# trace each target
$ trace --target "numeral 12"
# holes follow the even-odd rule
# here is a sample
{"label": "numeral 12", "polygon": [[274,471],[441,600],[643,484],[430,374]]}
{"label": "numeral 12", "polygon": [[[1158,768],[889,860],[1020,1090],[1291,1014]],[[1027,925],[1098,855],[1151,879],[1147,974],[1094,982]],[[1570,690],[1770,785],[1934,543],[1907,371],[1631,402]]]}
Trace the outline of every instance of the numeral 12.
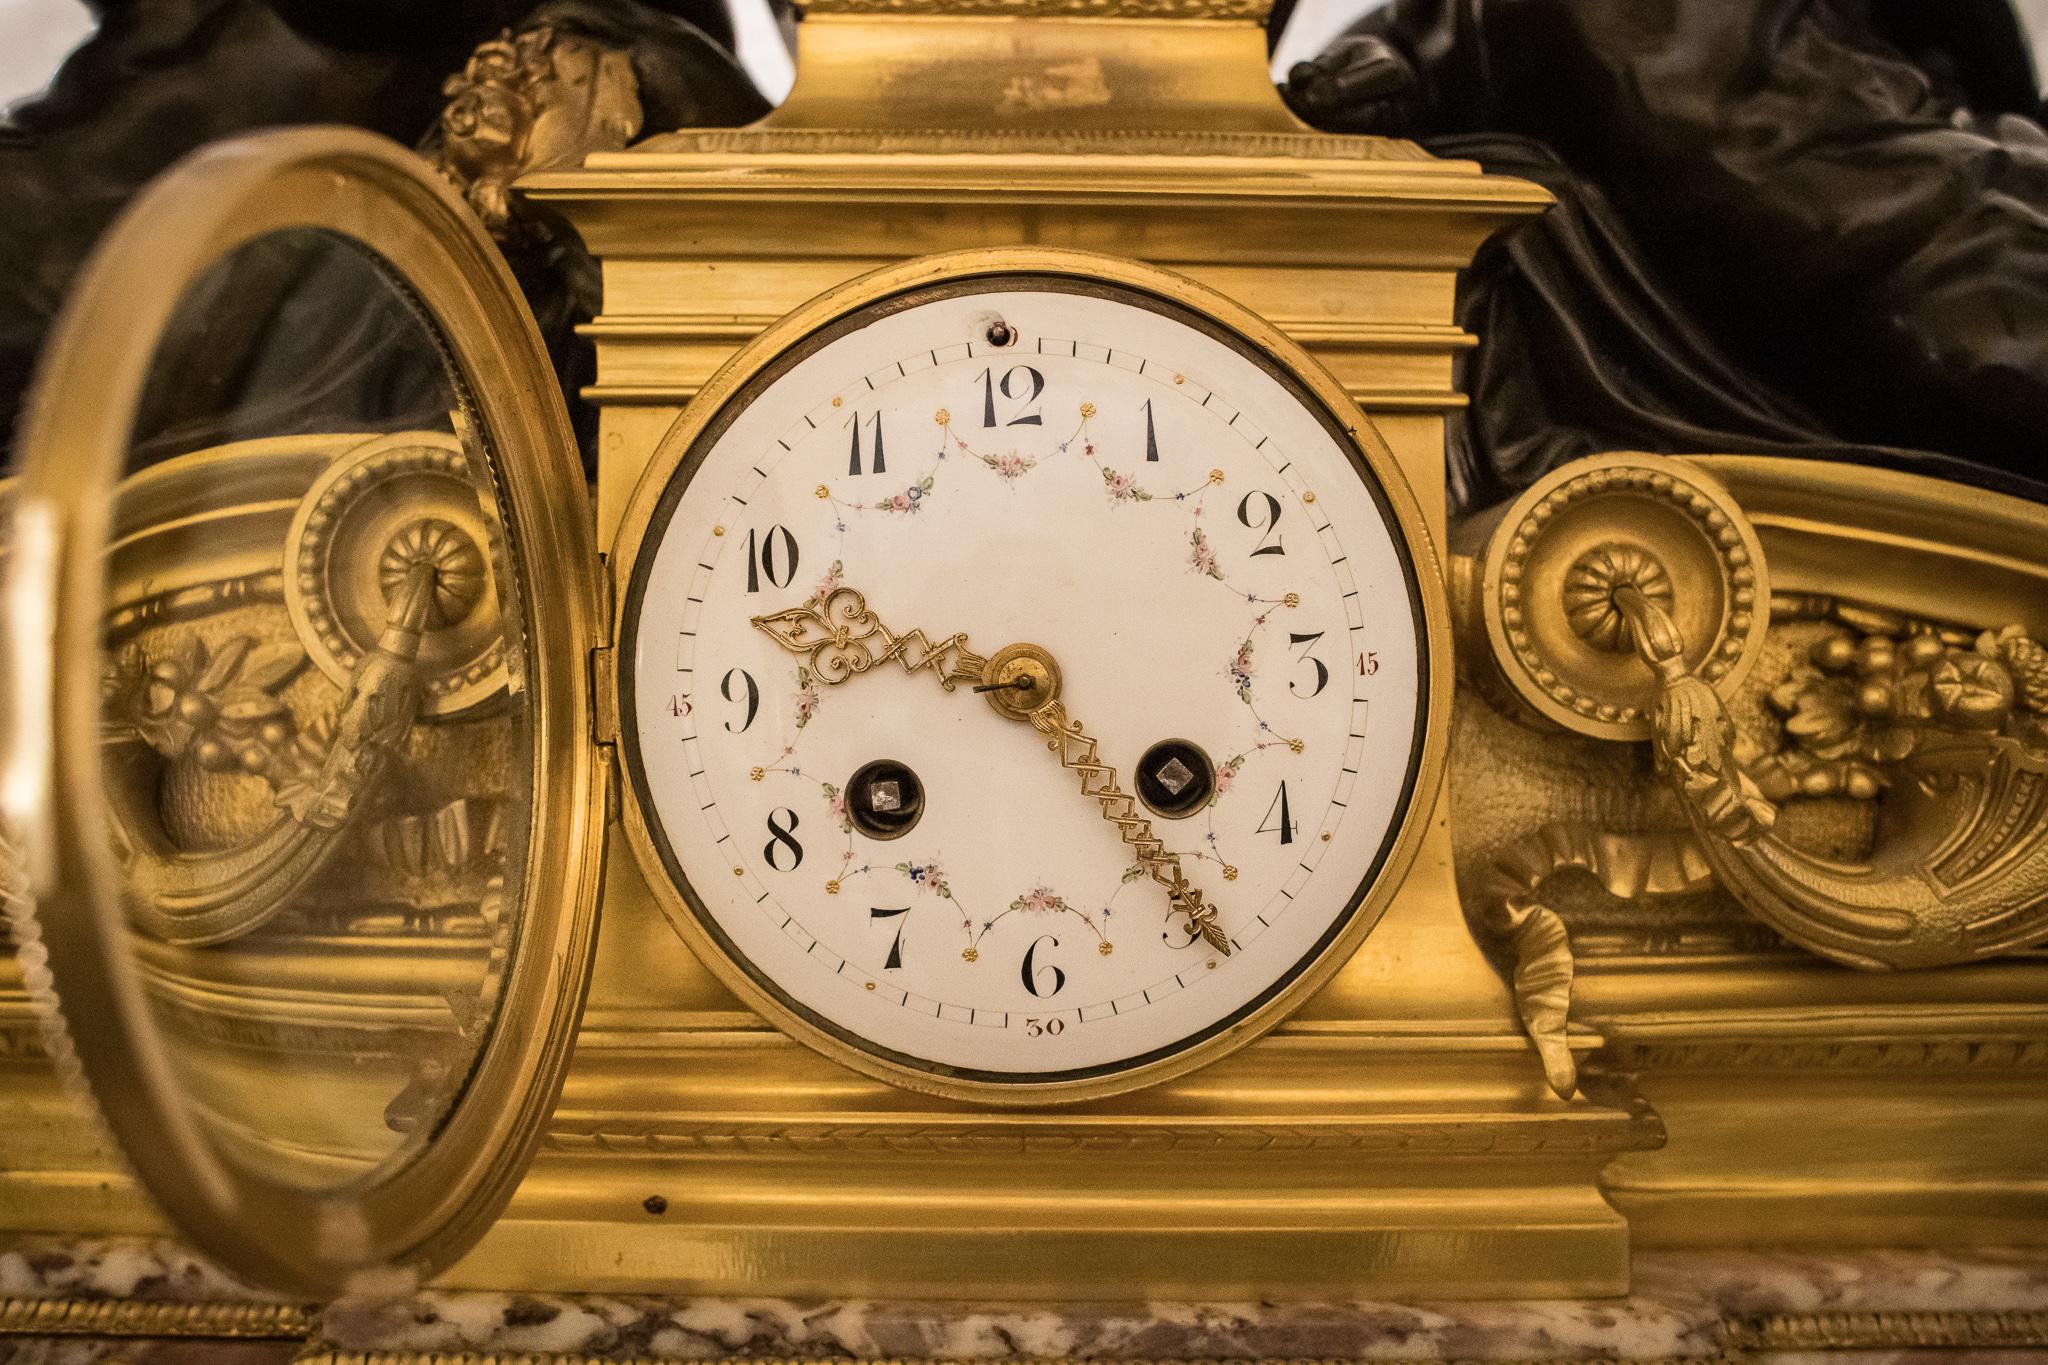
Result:
{"label": "numeral 12", "polygon": [[[1044,375],[1031,366],[1018,365],[1009,369],[999,383],[994,379],[992,368],[986,370],[978,377],[985,390],[984,427],[992,428],[998,425],[995,400],[998,386],[1004,398],[1020,404],[1021,414],[1010,419],[1005,425],[1044,425],[1041,414],[1028,410],[1039,398],[1045,386]],[[1020,381],[1028,386],[1028,392],[1019,395],[1014,389]]]}

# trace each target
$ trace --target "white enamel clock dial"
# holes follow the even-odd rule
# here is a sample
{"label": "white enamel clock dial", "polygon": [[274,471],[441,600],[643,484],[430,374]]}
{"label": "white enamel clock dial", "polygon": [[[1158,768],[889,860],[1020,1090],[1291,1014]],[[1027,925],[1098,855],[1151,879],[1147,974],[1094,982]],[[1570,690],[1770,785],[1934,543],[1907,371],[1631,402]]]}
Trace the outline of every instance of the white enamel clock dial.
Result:
{"label": "white enamel clock dial", "polygon": [[[770,1014],[855,1064],[910,1084],[1012,1087],[1021,1095],[1144,1072],[1232,1031],[1292,985],[1353,925],[1395,845],[1416,788],[1426,728],[1427,630],[1407,534],[1352,440],[1288,369],[1192,309],[1109,282],[1016,273],[929,286],[856,310],[773,357],[676,453],[626,584],[620,639],[622,754],[645,827],[693,940]],[[1056,666],[1061,716],[1099,744],[1092,769],[1078,738],[1062,746],[1019,715],[1049,697],[1020,684],[977,695],[981,661],[1019,643]],[[846,676],[783,639],[863,601],[884,632],[862,642],[874,665]],[[1154,872],[1168,856],[1215,916],[1209,939]],[[1148,863],[1140,820],[1161,845]],[[1107,782],[1132,801],[1095,799]]]}

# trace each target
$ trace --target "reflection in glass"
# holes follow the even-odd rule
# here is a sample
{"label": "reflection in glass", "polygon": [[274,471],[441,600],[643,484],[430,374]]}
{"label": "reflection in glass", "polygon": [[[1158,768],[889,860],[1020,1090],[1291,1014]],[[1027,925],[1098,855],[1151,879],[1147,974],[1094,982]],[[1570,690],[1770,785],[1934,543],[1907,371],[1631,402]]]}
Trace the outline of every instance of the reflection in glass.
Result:
{"label": "reflection in glass", "polygon": [[105,765],[114,849],[125,870],[134,949],[195,1115],[227,1160],[306,1188],[336,1188],[408,1159],[446,1120],[486,1037],[516,921],[532,781],[518,605],[490,453],[428,323],[375,257],[337,235],[300,230],[263,237],[229,255],[187,292],[167,329],[135,422],[128,472],[118,492],[105,607]]}

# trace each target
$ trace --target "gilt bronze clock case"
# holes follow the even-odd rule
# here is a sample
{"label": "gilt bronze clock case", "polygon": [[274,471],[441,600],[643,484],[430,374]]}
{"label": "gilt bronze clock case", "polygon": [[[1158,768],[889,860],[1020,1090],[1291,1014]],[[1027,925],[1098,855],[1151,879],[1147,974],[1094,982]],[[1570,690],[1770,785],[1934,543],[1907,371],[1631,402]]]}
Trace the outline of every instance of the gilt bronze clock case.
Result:
{"label": "gilt bronze clock case", "polygon": [[[88,1088],[141,1183],[191,1241],[250,1279],[308,1294],[395,1287],[440,1271],[472,1244],[511,1198],[560,1092],[594,959],[607,818],[618,815],[676,928],[735,991],[790,1033],[858,1071],[956,1098],[1010,1104],[1093,1098],[1181,1075],[1258,1036],[1330,977],[1373,929],[1422,843],[1443,771],[1450,661],[1443,576],[1420,507],[1375,431],[1333,379],[1264,321],[1177,274],[1097,255],[1029,250],[968,252],[886,268],[821,296],[766,331],[710,382],[643,480],[609,563],[595,553],[578,457],[545,352],[503,260],[457,199],[394,144],[350,131],[307,128],[207,148],[151,188],[99,246],[43,360],[22,444],[26,470],[12,509],[7,815],[26,867],[24,894],[12,897],[29,987],[47,1009],[52,1055]],[[622,686],[612,646],[652,514],[691,475],[690,457],[764,371],[826,327],[923,290],[1048,279],[1123,295],[1190,319],[1277,375],[1337,431],[1401,541],[1423,669],[1417,740],[1398,819],[1339,925],[1271,991],[1193,1045],[1139,1068],[1038,1088],[948,1080],[893,1064],[808,1021],[732,963],[697,918],[687,880],[666,867],[639,800],[616,786]],[[511,811],[491,826],[504,862],[483,896],[484,983],[443,990],[460,1034],[390,1101],[385,1125],[407,1136],[391,1151],[351,1164],[304,1157],[318,1123],[298,1106],[330,1074],[308,1053],[304,1089],[266,1097],[248,1033],[231,1021],[190,1036],[167,1023],[167,991],[193,1009],[282,989],[294,949],[238,955],[277,911],[319,941],[298,901],[368,802],[359,789],[464,715],[503,725]],[[445,430],[271,432],[168,456],[137,446],[137,411],[161,396],[160,347],[228,344],[186,309],[223,260],[280,242],[367,262],[430,337],[450,395]],[[339,697],[333,736],[312,742],[296,782],[274,781],[276,858],[206,901],[209,916],[152,918],[134,893],[136,834],[104,835],[119,819],[107,707],[127,669],[147,710],[157,695],[181,705],[210,677],[247,719],[284,724],[272,694],[326,677]],[[208,556],[286,523],[287,553],[237,588],[258,606],[278,595],[310,661],[214,639],[184,641],[186,671],[114,646],[129,631],[203,617],[176,561],[123,567],[137,544]],[[245,755],[249,781],[287,761],[212,714],[174,709],[155,731],[174,777]],[[328,957],[292,998],[316,1014],[348,989],[411,988],[420,970],[404,950]],[[398,1120],[424,1074],[454,1079],[443,1106]],[[246,747],[197,761],[196,736],[223,736]],[[195,962],[234,964],[229,979],[178,976]],[[375,693],[403,677],[397,726]],[[211,1063],[235,1073],[217,1092],[193,1076]],[[437,814],[437,840],[460,843],[462,818]],[[344,1085],[315,1109],[359,1103]]]}
{"label": "gilt bronze clock case", "polygon": [[[983,249],[930,257],[875,271],[827,292],[773,325],[737,353],[698,395],[662,442],[625,513],[616,550],[607,563],[620,600],[617,662],[600,663],[599,676],[617,685],[603,721],[619,725],[625,827],[658,902],[697,957],[748,1005],[834,1059],[880,1079],[951,1099],[1014,1106],[1096,1099],[1183,1075],[1259,1036],[1316,990],[1356,951],[1400,885],[1424,837],[1429,793],[1442,781],[1450,688],[1450,647],[1442,572],[1419,505],[1383,441],[1334,379],[1277,330],[1222,295],[1168,271],[1093,253],[1037,249]],[[1019,1080],[917,1062],[855,1037],[792,999],[745,959],[720,930],[653,816],[641,745],[633,736],[635,679],[627,668],[630,625],[641,617],[653,544],[716,439],[767,385],[831,339],[924,302],[1010,290],[1113,299],[1189,324],[1250,359],[1320,418],[1400,542],[1405,600],[1382,603],[1374,611],[1394,631],[1415,631],[1421,675],[1407,770],[1373,777],[1399,786],[1399,815],[1332,930],[1255,1000],[1186,1041],[1139,1062]],[[964,343],[967,358],[1002,360],[1011,353],[984,341]],[[1006,590],[1029,600],[1033,585],[1015,582]],[[1045,603],[1048,626],[1057,618],[1057,603]]]}

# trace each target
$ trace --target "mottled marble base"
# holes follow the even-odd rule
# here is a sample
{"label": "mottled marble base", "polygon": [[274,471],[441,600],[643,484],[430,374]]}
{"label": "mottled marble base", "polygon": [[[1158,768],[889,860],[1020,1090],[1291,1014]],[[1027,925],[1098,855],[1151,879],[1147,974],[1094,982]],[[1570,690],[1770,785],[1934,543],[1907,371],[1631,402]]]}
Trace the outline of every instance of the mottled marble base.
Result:
{"label": "mottled marble base", "polygon": [[736,1356],[831,1357],[1007,1361],[1057,1359],[1165,1361],[1235,1359],[1479,1360],[1708,1358],[1747,1344],[1760,1320],[1806,1316],[1815,1345],[1828,1340],[1821,1321],[1846,1315],[2015,1312],[2029,1317],[2030,1339],[2048,1343],[2048,1257],[2033,1255],[1953,1257],[1903,1252],[1831,1259],[1797,1253],[1641,1257],[1634,1292],[1623,1299],[1549,1302],[1210,1304],[1161,1303],[997,1308],[878,1302],[668,1301],[627,1297],[428,1294],[399,1302],[341,1302],[326,1311],[322,1335],[333,1344],[361,1349],[400,1343],[412,1350],[579,1351],[604,1356],[705,1360]]}
{"label": "mottled marble base", "polygon": [[69,1340],[79,1348],[112,1325],[121,1337],[214,1338],[223,1364],[258,1342],[302,1341],[311,1360],[477,1359],[610,1361],[755,1359],[982,1361],[1176,1361],[1251,1360],[1490,1361],[1715,1360],[1739,1355],[1809,1365],[1848,1355],[1864,1365],[1890,1358],[1956,1365],[2001,1358],[2048,1362],[2048,1253],[1877,1252],[1832,1256],[1798,1252],[1660,1253],[1637,1258],[1634,1291],[1625,1298],[1556,1302],[1103,1304],[982,1306],[841,1300],[799,1301],[431,1291],[398,1299],[347,1299],[318,1310],[268,1300],[162,1242],[37,1242],[0,1248],[0,1362],[100,1356],[21,1354],[30,1344]]}

